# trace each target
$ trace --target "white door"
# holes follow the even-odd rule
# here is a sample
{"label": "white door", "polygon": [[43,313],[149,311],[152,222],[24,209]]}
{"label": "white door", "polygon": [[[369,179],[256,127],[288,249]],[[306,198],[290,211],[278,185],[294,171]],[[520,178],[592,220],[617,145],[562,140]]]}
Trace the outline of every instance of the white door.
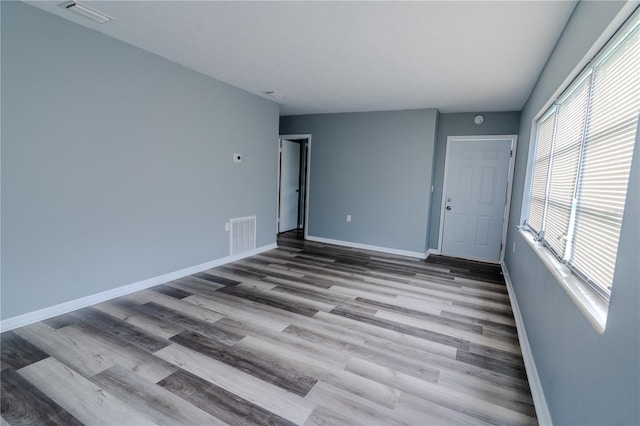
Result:
{"label": "white door", "polygon": [[441,233],[441,254],[458,257],[498,262],[501,255],[505,218],[507,208],[510,173],[511,153],[514,148],[515,136],[501,137],[448,137],[445,170],[445,180],[443,196],[443,229]]}
{"label": "white door", "polygon": [[284,232],[298,228],[299,200],[300,155],[300,144],[285,139],[281,139],[280,182],[280,190],[279,221],[278,232]]}

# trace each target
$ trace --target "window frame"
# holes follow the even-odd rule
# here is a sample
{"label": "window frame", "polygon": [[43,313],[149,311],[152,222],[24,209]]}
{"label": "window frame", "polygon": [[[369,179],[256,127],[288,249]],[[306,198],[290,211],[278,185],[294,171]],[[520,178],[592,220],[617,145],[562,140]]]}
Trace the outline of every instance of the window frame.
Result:
{"label": "window frame", "polygon": [[[634,7],[631,11],[626,13],[622,20],[622,24],[613,27],[610,36],[595,44],[578,66],[555,92],[531,122],[531,130],[526,185],[526,189],[519,228],[519,234],[530,246],[573,300],[581,311],[599,333],[603,334],[606,324],[610,295],[601,290],[600,286],[592,281],[580,271],[560,258],[553,248],[540,238],[538,231],[529,227],[527,223],[532,205],[532,197],[534,186],[535,168],[538,162],[537,154],[540,124],[553,116],[553,142],[556,136],[558,107],[563,99],[571,98],[572,94],[586,79],[593,80],[595,67],[607,59],[640,22],[640,7]],[[554,152],[552,142],[549,152],[550,159],[547,165],[547,179],[545,183],[545,202],[542,209],[541,229],[546,230],[545,223],[549,185]],[[584,153],[584,139],[587,132],[583,132],[578,163],[578,172],[583,167]],[[640,133],[640,117],[637,123],[635,141]],[[572,209],[575,209],[576,200],[574,196]],[[576,192],[580,184],[576,184]],[[592,86],[587,89],[591,92]],[[586,106],[589,108],[590,100]]]}

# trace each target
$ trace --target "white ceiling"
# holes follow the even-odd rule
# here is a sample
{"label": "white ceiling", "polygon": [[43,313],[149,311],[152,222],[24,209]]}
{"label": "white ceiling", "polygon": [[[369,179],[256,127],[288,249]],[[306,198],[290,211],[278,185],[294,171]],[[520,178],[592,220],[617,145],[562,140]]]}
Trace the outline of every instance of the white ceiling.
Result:
{"label": "white ceiling", "polygon": [[436,108],[443,112],[504,111],[521,110],[575,5],[576,1],[535,1],[315,2],[111,1],[88,1],[84,3],[115,17],[115,22],[96,24],[57,6],[61,1],[28,3],[263,97],[266,91],[275,90],[286,95],[278,100],[282,115],[334,112]]}

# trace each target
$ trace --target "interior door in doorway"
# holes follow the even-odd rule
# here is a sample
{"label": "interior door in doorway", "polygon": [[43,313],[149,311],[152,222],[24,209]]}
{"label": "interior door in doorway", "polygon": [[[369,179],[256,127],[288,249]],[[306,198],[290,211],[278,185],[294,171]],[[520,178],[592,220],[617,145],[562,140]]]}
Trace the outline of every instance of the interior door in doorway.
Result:
{"label": "interior door in doorway", "polygon": [[280,192],[279,219],[278,232],[284,232],[298,228],[300,177],[300,143],[282,139],[281,144],[280,179]]}
{"label": "interior door in doorway", "polygon": [[458,138],[450,137],[448,141],[445,170],[445,186],[443,196],[443,229],[441,237],[441,250],[442,254],[458,257],[496,262],[500,261],[507,204],[511,158],[515,136],[488,138]]}

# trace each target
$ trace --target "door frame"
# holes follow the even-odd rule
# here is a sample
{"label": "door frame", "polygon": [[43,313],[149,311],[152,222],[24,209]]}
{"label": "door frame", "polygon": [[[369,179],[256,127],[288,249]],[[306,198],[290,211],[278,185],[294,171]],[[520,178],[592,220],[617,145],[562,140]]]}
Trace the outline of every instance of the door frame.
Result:
{"label": "door frame", "polygon": [[[506,240],[511,203],[511,197],[515,165],[517,142],[518,135],[514,134],[510,135],[484,135],[462,136],[448,136],[446,147],[442,194],[438,246],[438,252],[442,254],[442,249],[444,226],[447,188],[447,175],[449,170],[450,150],[451,142],[469,142],[471,143],[486,140],[505,140],[511,142],[511,153],[509,165],[506,200],[503,219],[503,227],[501,241],[501,248],[500,252],[499,263],[503,262],[506,249]],[[469,258],[467,259],[493,263],[495,262],[479,259]]]}
{"label": "door frame", "polygon": [[305,176],[304,219],[303,230],[304,228],[304,240],[308,239],[309,219],[310,182],[311,162],[311,152],[312,134],[286,134],[284,135],[279,135],[277,144],[278,154],[277,181],[277,198],[276,221],[276,235],[278,235],[280,215],[280,191],[281,169],[281,157],[280,153],[281,149],[281,139],[293,140],[306,139],[307,141]]}

